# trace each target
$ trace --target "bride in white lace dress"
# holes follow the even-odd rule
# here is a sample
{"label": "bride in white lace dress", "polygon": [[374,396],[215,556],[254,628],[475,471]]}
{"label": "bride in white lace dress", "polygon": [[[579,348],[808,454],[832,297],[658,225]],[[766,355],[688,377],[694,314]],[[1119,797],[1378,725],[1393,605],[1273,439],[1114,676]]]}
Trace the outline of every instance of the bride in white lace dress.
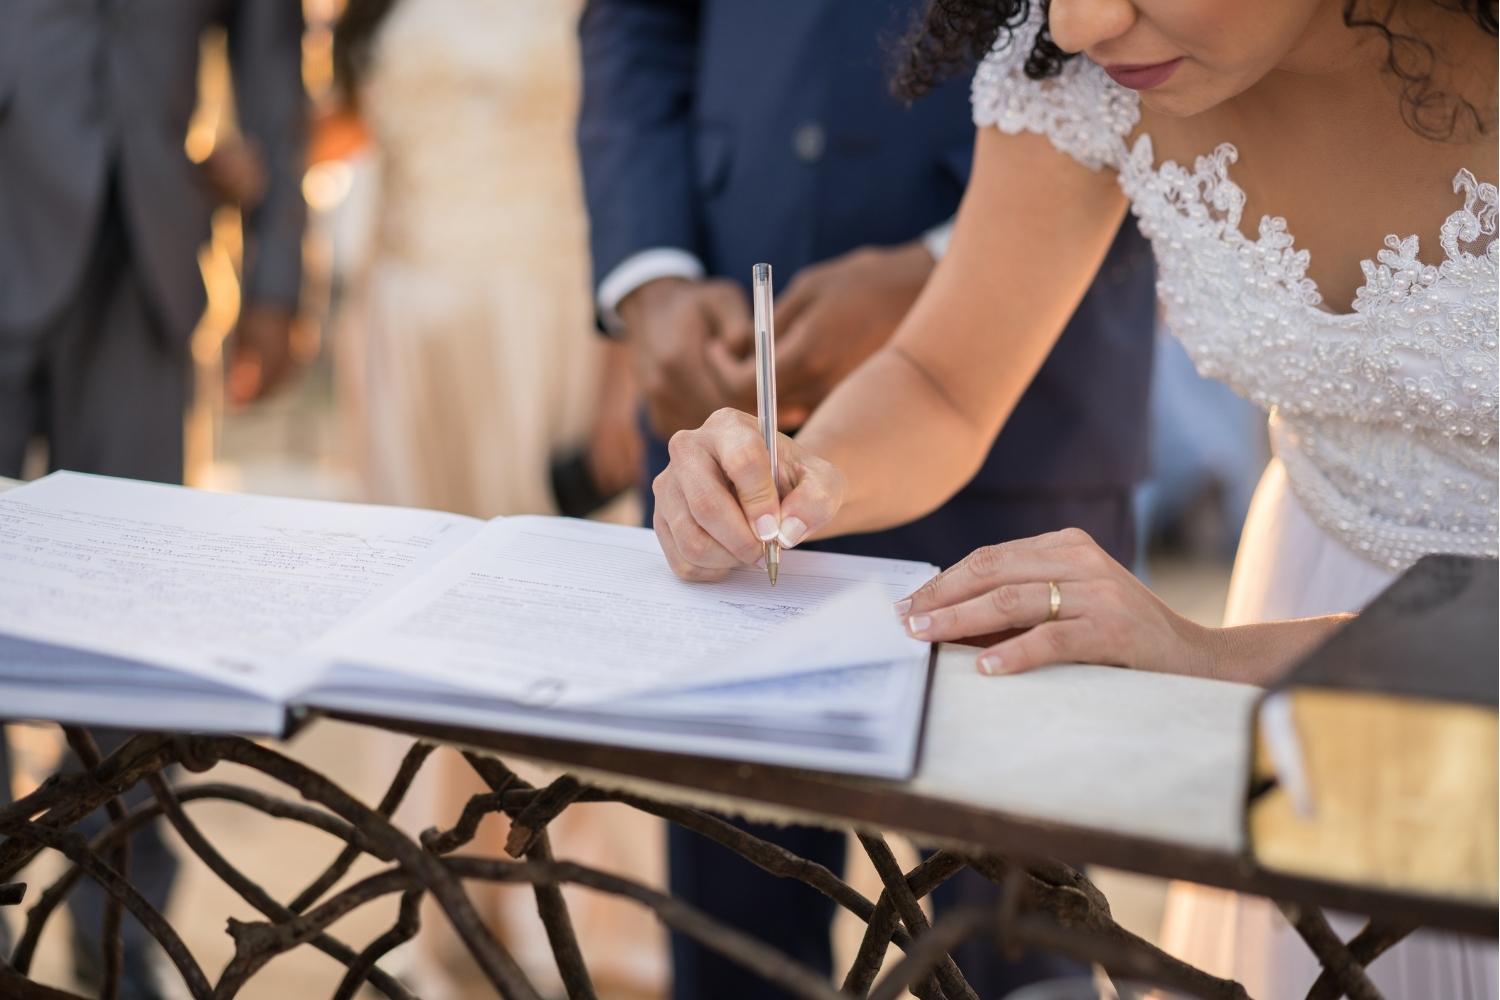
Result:
{"label": "bride in white lace dress", "polygon": [[[1254,682],[1268,681],[1426,552],[1497,556],[1497,328],[1495,3],[1389,4],[1369,16],[1356,0],[1050,0],[932,0],[897,84],[916,93],[967,58],[985,55],[972,86],[978,137],[974,174],[948,253],[892,342],[849,379],[783,449],[779,504],[752,420],[726,410],[674,441],[674,463],[656,484],[658,533],[671,566],[686,579],[712,579],[760,554],[759,534],[792,546],[806,537],[886,528],[935,507],[970,475],[1083,292],[1127,208],[1154,245],[1167,320],[1205,374],[1219,377],[1268,411],[1275,456],[1256,495],[1233,576],[1225,629],[1205,629],[1179,618],[1082,535],[1070,532],[984,548],[898,605],[914,634],[940,640],[1022,629],[977,656],[980,671],[1001,675],[1060,661],[1096,662]],[[1167,942],[1194,963],[1241,980],[1255,997],[1304,996],[1316,970],[1305,948],[1267,903],[1202,890],[1174,895],[1166,930]],[[1495,997],[1494,942],[1419,934],[1371,964],[1370,976],[1390,997]]]}
{"label": "bride in white lace dress", "polygon": [[[1430,552],[1496,555],[1496,189],[1463,166],[1452,176],[1453,206],[1437,230],[1441,257],[1423,261],[1419,235],[1387,235],[1374,260],[1363,260],[1348,312],[1330,310],[1284,216],[1261,215],[1253,240],[1241,230],[1248,194],[1230,175],[1239,154],[1235,144],[1220,143],[1187,167],[1159,159],[1141,122],[1140,98],[1091,61],[1071,60],[1053,82],[1027,80],[1020,43],[1001,44],[984,62],[974,84],[975,123],[1048,136],[1058,149],[1086,163],[1113,169],[1157,255],[1163,304],[1202,374],[1220,378],[1268,410],[1275,458],[1263,477],[1246,524],[1224,620],[1231,625],[1356,611],[1417,557]],[[1239,979],[1255,997],[1303,997],[1319,971],[1312,955],[1269,900],[1175,885],[1162,934],[1169,949],[1218,974]],[[1495,995],[1495,950],[1491,942],[1419,935],[1371,969],[1389,997],[1486,997]],[[1347,938],[1360,926],[1348,918],[1334,921]],[[1486,165],[1494,177],[1493,148]]]}

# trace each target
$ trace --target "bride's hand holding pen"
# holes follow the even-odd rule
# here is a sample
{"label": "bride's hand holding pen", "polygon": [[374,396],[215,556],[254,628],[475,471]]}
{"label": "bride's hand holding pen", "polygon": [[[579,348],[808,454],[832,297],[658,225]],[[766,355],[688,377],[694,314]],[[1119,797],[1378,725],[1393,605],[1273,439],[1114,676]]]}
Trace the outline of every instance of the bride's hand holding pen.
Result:
{"label": "bride's hand holding pen", "polygon": [[795,547],[832,521],[842,503],[845,485],[839,470],[785,435],[777,435],[778,481],[773,483],[769,455],[755,416],[727,407],[715,412],[700,428],[676,432],[669,440],[670,465],[653,482],[655,505],[653,525],[672,570],[684,580],[705,581],[723,578],[733,568],[761,563],[767,541],[776,541],[784,550]]}
{"label": "bride's hand holding pen", "polygon": [[[1338,616],[1226,628],[1203,626],[1179,615],[1079,529],[1065,530],[980,548],[898,603],[895,610],[915,637],[937,642],[969,640],[976,636],[995,636],[976,657],[975,668],[986,675],[1014,674],[1057,663],[1093,663],[1254,683],[1268,683],[1347,619]],[[783,434],[778,439],[778,477],[773,486],[769,456],[756,417],[727,407],[716,412],[698,429],[678,432],[669,441],[671,464],[653,483],[656,502],[654,526],[669,565],[681,579],[715,581],[737,567],[761,565],[767,540],[790,549],[831,526],[845,504],[848,486],[840,469]]]}

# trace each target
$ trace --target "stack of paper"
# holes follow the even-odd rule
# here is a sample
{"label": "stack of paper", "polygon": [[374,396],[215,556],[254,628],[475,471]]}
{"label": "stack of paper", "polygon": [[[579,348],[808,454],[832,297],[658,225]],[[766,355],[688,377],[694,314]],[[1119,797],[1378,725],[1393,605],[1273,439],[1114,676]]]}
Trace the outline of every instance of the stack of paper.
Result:
{"label": "stack of paper", "polygon": [[925,564],[796,551],[786,553],[776,588],[757,570],[736,571],[719,584],[689,584],[672,577],[650,531],[566,519],[522,517],[485,522],[437,512],[222,494],[63,473],[0,495],[0,714],[133,727],[278,733],[289,710],[324,709],[867,774],[906,776],[915,764],[931,650],[903,633],[889,605],[934,572]]}

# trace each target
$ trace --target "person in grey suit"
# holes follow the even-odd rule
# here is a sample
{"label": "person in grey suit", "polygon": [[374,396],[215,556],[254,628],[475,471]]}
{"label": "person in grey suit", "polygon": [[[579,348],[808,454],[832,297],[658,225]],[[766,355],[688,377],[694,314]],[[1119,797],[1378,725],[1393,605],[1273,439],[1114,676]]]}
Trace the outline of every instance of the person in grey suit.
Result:
{"label": "person in grey suit", "polygon": [[[200,43],[207,29],[225,28],[241,133],[254,162],[245,213],[246,267],[231,366],[231,394],[246,402],[270,389],[289,369],[288,334],[299,291],[304,206],[300,192],[306,113],[300,73],[302,18],[299,0],[6,0],[0,7],[0,476],[18,476],[31,439],[46,440],[49,467],[169,482],[182,480],[182,424],[190,387],[189,339],[206,301],[196,256],[207,237],[222,161],[193,164],[183,146],[196,101]],[[164,905],[176,866],[161,839],[148,831],[133,843],[133,873],[147,898]],[[81,885],[73,905],[82,966],[96,950],[103,899]],[[143,928],[128,924],[126,997],[152,997]],[[0,801],[8,800],[10,770],[0,736]],[[106,749],[121,736],[100,733]]]}

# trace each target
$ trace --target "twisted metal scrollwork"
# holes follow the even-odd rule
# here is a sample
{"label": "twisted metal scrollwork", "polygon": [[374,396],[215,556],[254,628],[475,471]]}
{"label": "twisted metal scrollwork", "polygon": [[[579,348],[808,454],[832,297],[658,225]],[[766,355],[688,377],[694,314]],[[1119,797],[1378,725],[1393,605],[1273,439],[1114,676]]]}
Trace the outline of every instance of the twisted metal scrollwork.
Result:
{"label": "twisted metal scrollwork", "polygon": [[[101,997],[115,1000],[122,966],[121,916],[130,912],[162,947],[194,1000],[230,1000],[269,960],[295,947],[313,946],[346,969],[333,997],[350,1000],[366,982],[392,1000],[417,1000],[406,986],[379,967],[380,958],[418,933],[420,902],[430,895],[498,994],[511,1000],[540,1000],[539,992],[503,944],[486,928],[462,887],[469,879],[531,885],[568,1000],[595,1000],[596,995],[560,886],[573,884],[624,897],[651,910],[659,920],[804,1000],[893,1000],[909,987],[921,1000],[973,1000],[975,994],[948,953],[965,938],[984,933],[1007,952],[1039,947],[1092,962],[1114,975],[1216,1000],[1247,997],[1240,984],[1203,973],[1116,924],[1102,893],[1080,872],[1059,862],[940,850],[904,873],[881,835],[861,830],[859,840],[883,882],[879,899],[871,900],[824,868],[702,810],[589,786],[568,775],[534,788],[494,757],[463,753],[488,789],[467,800],[453,826],[410,837],[391,823],[392,816],[434,747],[420,740],[411,746],[380,801],[372,809],[309,767],[267,747],[239,737],[137,735],[103,760],[86,730],[64,727],[82,772],[54,775],[26,797],[0,809],[0,906],[22,905],[27,891],[18,876],[42,850],[59,852],[72,864],[28,909],[20,938],[9,956],[0,956],[0,995],[21,1000],[84,1000],[27,978],[47,921],[82,877],[96,881],[108,895]],[[840,987],[760,941],[638,881],[554,857],[546,828],[569,805],[587,802],[618,802],[698,832],[775,876],[801,881],[864,921],[867,930]],[[235,954],[212,980],[168,922],[129,882],[128,836],[146,823],[167,821],[193,853],[264,919],[227,922]],[[220,853],[191,819],[184,805],[201,800],[232,802],[272,819],[310,826],[344,843],[332,862],[287,904],[277,901]],[[1362,968],[1405,935],[1406,929],[1373,925],[1345,944],[1315,909],[1287,909],[1289,917],[1325,965],[1309,999],[1376,996]],[[918,901],[967,865],[1003,887],[999,907],[955,909],[930,926]],[[303,802],[215,781],[172,789],[163,774],[175,764],[205,772],[222,761],[249,767],[279,781]],[[360,905],[395,893],[401,897],[396,923],[359,949],[329,934],[329,925]],[[462,853],[484,817],[496,812],[510,819],[506,860]],[[90,843],[70,828],[103,805],[112,822]],[[334,893],[332,889],[363,854],[388,866]],[[120,796],[141,782],[153,798],[127,811]],[[892,943],[905,954],[880,974]]]}

